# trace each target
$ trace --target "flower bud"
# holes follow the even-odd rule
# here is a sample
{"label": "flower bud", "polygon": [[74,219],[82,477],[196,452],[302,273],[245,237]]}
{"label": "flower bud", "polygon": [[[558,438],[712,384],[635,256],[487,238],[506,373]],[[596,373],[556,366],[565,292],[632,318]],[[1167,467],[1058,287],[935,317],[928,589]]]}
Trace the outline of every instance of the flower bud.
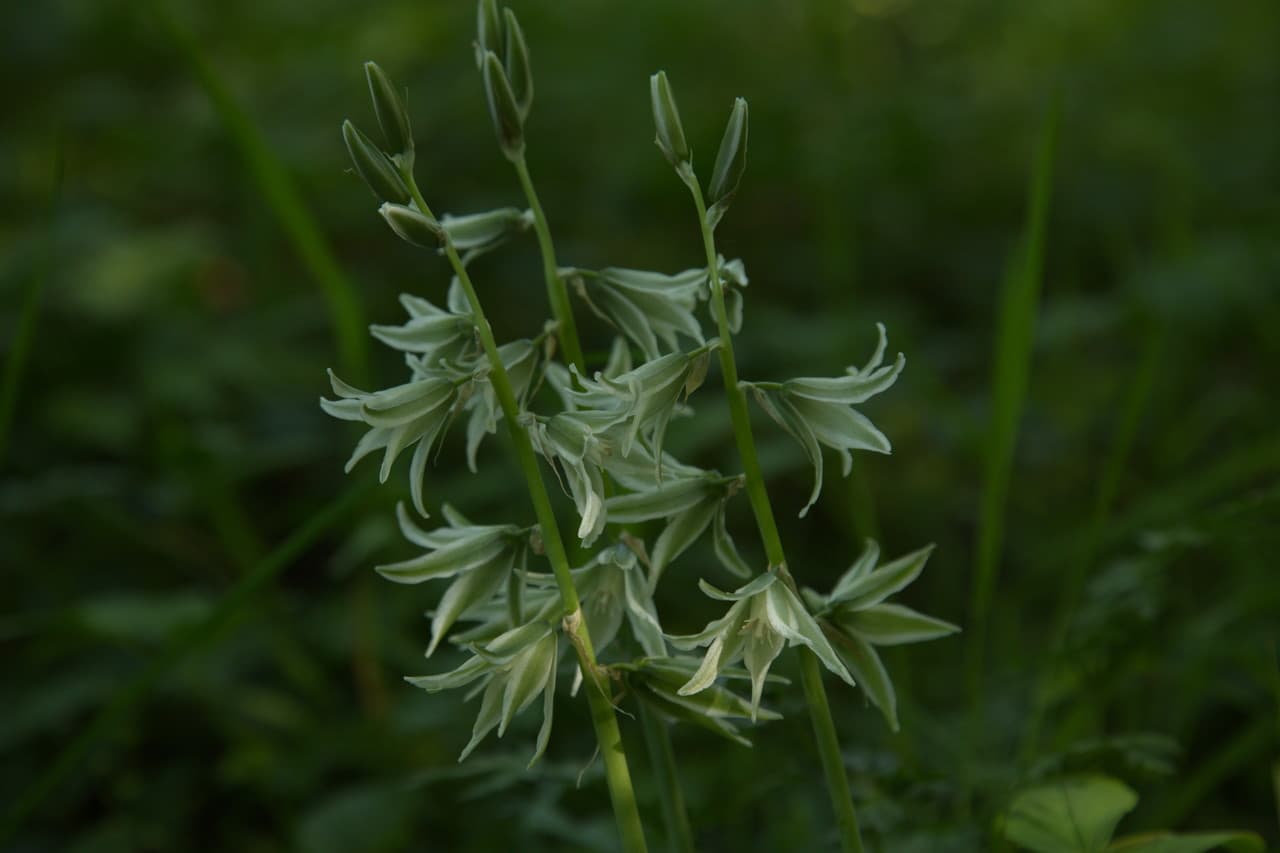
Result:
{"label": "flower bud", "polygon": [[497,55],[491,51],[485,54],[483,69],[484,83],[489,110],[502,151],[508,159],[514,161],[523,156],[524,146],[522,119],[511,85]]}
{"label": "flower bud", "polygon": [[505,39],[502,26],[502,19],[499,14],[496,0],[479,0],[477,7],[477,27],[476,58],[478,68],[483,69],[485,53],[490,51],[498,54],[503,51]]}
{"label": "flower bud", "polygon": [[748,134],[748,111],[747,102],[742,98],[736,98],[718,153],[709,188],[707,202],[713,205],[727,206],[732,199],[746,166],[746,161]]}
{"label": "flower bud", "polygon": [[508,207],[482,213],[459,216],[444,215],[439,223],[459,252],[490,247],[528,229],[532,224],[532,215],[526,211]]}
{"label": "flower bud", "polygon": [[397,235],[409,243],[426,248],[437,248],[444,239],[444,231],[436,220],[413,208],[397,204],[385,203],[379,208],[379,212]]}
{"label": "flower bud", "polygon": [[357,172],[377,197],[383,201],[404,204],[409,202],[410,194],[398,170],[385,153],[348,120],[343,122],[343,136],[354,166]]}
{"label": "flower bud", "polygon": [[404,166],[411,167],[414,150],[414,143],[407,108],[402,95],[378,65],[371,61],[364,64],[371,97],[378,122],[391,152],[400,155]]}
{"label": "flower bud", "polygon": [[651,100],[656,132],[655,142],[673,166],[690,162],[690,153],[678,112],[665,71],[659,71],[651,76]]}
{"label": "flower bud", "polygon": [[504,10],[506,36],[504,58],[505,70],[515,96],[522,120],[528,116],[534,95],[530,58],[522,30],[514,13],[510,8]]}

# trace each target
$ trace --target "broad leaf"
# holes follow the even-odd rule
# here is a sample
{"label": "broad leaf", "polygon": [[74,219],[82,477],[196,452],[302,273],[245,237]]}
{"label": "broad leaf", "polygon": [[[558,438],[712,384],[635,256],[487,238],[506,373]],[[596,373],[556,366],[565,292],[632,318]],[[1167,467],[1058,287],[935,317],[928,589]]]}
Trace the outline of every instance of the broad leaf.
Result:
{"label": "broad leaf", "polygon": [[1157,832],[1123,837],[1114,841],[1106,850],[1127,853],[1207,853],[1207,851],[1224,850],[1234,853],[1262,853],[1265,848],[1262,838],[1251,832],[1233,831],[1180,834]]}
{"label": "broad leaf", "polygon": [[1055,781],[1024,790],[1013,799],[1007,811],[1003,829],[1006,838],[1036,853],[1098,853],[1105,849],[1119,820],[1135,807],[1138,799],[1134,791],[1117,780],[1101,775]]}

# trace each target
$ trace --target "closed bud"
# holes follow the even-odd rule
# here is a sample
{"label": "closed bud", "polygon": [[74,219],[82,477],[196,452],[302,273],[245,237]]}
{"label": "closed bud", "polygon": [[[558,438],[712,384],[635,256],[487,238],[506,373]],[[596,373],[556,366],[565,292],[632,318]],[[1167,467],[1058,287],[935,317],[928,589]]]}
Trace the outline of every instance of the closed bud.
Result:
{"label": "closed bud", "polygon": [[714,206],[726,207],[732,199],[746,166],[748,135],[748,106],[744,98],[737,98],[728,121],[718,154],[709,187],[708,202]]}
{"label": "closed bud", "polygon": [[391,152],[400,155],[402,165],[411,169],[414,150],[414,142],[406,104],[402,95],[378,65],[371,61],[364,64],[371,97],[378,122]]}
{"label": "closed bud", "polygon": [[499,14],[496,0],[479,0],[477,7],[477,30],[476,53],[477,67],[483,69],[485,54],[491,52],[498,54],[503,51],[505,39],[502,24],[502,19]]}
{"label": "closed bud", "polygon": [[496,54],[490,51],[484,57],[483,76],[488,106],[501,149],[509,160],[515,161],[523,156],[524,147],[522,119],[512,88],[503,67]]}
{"label": "closed bud", "polygon": [[384,203],[379,209],[380,213],[397,235],[409,243],[426,248],[437,248],[443,241],[445,234],[440,224],[434,219],[413,208],[398,204]]}
{"label": "closed bud", "polygon": [[343,136],[354,166],[357,172],[377,197],[382,201],[404,204],[410,200],[410,194],[396,166],[367,136],[348,120],[343,123]]}
{"label": "closed bud", "polygon": [[673,166],[691,162],[690,152],[678,112],[665,71],[659,71],[651,76],[651,100],[656,132],[655,142]]}
{"label": "closed bud", "polygon": [[458,250],[463,251],[486,248],[504,241],[532,226],[532,213],[509,207],[481,213],[454,217],[446,214],[440,221],[440,225],[449,236],[450,240]]}
{"label": "closed bud", "polygon": [[522,118],[526,118],[531,107],[534,95],[531,67],[528,50],[522,30],[514,13],[510,8],[504,10],[504,16],[506,33],[504,58],[506,72]]}

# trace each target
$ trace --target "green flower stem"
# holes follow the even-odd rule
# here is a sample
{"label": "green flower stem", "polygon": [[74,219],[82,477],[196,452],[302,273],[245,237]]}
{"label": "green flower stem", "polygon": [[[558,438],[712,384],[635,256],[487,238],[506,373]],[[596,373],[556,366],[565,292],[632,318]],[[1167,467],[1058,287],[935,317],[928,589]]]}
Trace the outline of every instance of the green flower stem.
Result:
{"label": "green flower stem", "polygon": [[677,773],[675,758],[666,722],[655,712],[650,710],[643,702],[638,702],[637,709],[654,772],[658,775],[657,786],[665,825],[667,831],[668,849],[673,853],[694,853],[695,849],[692,830],[687,816],[682,790]]}
{"label": "green flower stem", "polygon": [[546,218],[530,176],[525,158],[522,154],[514,163],[526,198],[534,217],[534,222],[542,259],[544,276],[548,297],[554,317],[559,327],[559,338],[568,361],[585,374],[585,362],[566,286],[558,271],[554,247]]}
{"label": "green flower stem", "polygon": [[[543,262],[543,276],[547,281],[547,297],[559,328],[559,336],[566,358],[586,376],[586,363],[582,354],[582,344],[577,334],[577,324],[573,316],[573,308],[556,260],[556,246],[552,241],[552,234],[529,172],[529,164],[522,155],[515,163],[530,211],[534,211],[534,225]],[[680,787],[680,776],[676,771],[676,757],[671,745],[671,735],[663,721],[646,711],[641,702],[640,719],[644,727],[645,743],[649,745],[649,756],[664,779],[658,790],[662,804],[662,814],[673,849],[694,850],[688,816],[685,812],[685,799]],[[612,484],[612,478],[605,477],[605,488]]]}
{"label": "green flower stem", "polygon": [[[549,302],[559,328],[559,338],[567,360],[576,366],[582,375],[586,375],[585,362],[569,295],[559,268],[549,227],[530,175],[525,157],[521,156],[514,164],[535,222],[535,229],[539,243]],[[641,720],[652,763],[664,782],[659,787],[663,816],[672,850],[693,851],[692,835],[686,811],[668,728],[660,718],[649,712],[639,703]],[[606,477],[606,489],[612,484],[611,478]]]}
{"label": "green flower stem", "polygon": [[[602,680],[558,526],[529,435],[520,422],[520,409],[486,315],[469,275],[452,243],[446,239],[444,245],[445,253],[457,276],[472,310],[481,342],[490,364],[490,380],[504,415],[540,526],[545,550],[557,581],[565,616],[564,625],[578,656],[580,666],[588,684],[586,691],[593,724],[605,766],[606,778],[624,850],[630,853],[644,853],[647,848],[622,740],[611,698],[605,691],[607,682]],[[424,215],[433,216],[411,174],[406,171],[404,175],[416,205]]]}
{"label": "green flower stem", "polygon": [[863,853],[859,824],[844,766],[839,742],[816,655],[807,648],[800,648],[801,677],[804,691],[809,708],[829,792],[836,814],[844,853]]}
{"label": "green flower stem", "polygon": [[[770,565],[770,570],[782,570],[785,578],[786,558],[760,466],[751,427],[745,392],[740,385],[712,229],[707,222],[706,208],[700,186],[690,171],[687,181],[698,214],[709,274],[712,304],[721,340],[719,354],[725,390],[728,397],[733,430],[744,470],[748,494]],[[837,817],[843,849],[846,853],[864,853],[858,822],[832,716],[816,657],[810,650],[803,648],[799,650],[803,685],[827,782],[828,791]]]}

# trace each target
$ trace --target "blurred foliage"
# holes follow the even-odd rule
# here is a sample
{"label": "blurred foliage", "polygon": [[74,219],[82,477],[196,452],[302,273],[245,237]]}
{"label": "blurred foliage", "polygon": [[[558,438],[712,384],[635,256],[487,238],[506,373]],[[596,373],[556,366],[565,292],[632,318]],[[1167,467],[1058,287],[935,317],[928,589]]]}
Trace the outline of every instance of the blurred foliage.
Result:
{"label": "blurred foliage", "polygon": [[[1280,738],[1277,548],[1280,544],[1280,6],[1274,3],[850,0],[605,3],[515,3],[532,47],[538,96],[529,126],[529,158],[565,264],[678,270],[700,263],[697,228],[683,191],[652,144],[647,75],[668,69],[696,157],[709,163],[734,95],[752,102],[751,164],[719,241],[751,274],[741,371],[755,380],[834,371],[869,351],[880,319],[909,359],[903,378],[869,412],[895,444],[892,457],[863,459],[802,522],[809,477],[799,451],[763,419],[757,425],[797,577],[826,589],[872,534],[893,554],[936,540],[931,568],[905,603],[965,626],[972,579],[1000,283],[1023,231],[1036,128],[1053,91],[1063,104],[1029,387],[1013,468],[982,692],[971,709],[962,666],[968,636],[892,652],[903,732],[893,736],[858,692],[834,685],[831,696],[872,850],[987,850],[992,821],[1017,787],[1058,772],[1109,772],[1137,788],[1142,801],[1122,830],[1242,828],[1279,841],[1271,770]],[[0,74],[9,102],[0,125],[0,346],[14,403],[0,466],[0,559],[8,589],[0,611],[0,800],[9,810],[106,706],[120,712],[10,838],[14,850],[498,850],[609,850],[615,838],[583,703],[562,701],[546,765],[525,773],[531,722],[455,766],[474,709],[411,689],[399,676],[422,673],[431,590],[392,588],[370,566],[409,554],[390,517],[397,487],[367,492],[198,643],[188,639],[314,515],[364,482],[340,470],[354,436],[316,408],[339,351],[330,304],[224,119],[156,10],[167,8],[277,159],[372,322],[399,322],[398,291],[443,294],[445,267],[391,238],[347,161],[338,127],[345,115],[369,124],[361,62],[373,57],[408,87],[419,144],[418,180],[443,213],[518,204],[519,191],[493,141],[471,55],[472,4],[271,0],[118,4],[54,0],[7,10]],[[673,732],[690,813],[704,849],[818,850],[835,835],[799,693],[769,688],[785,720],[757,729],[751,751],[684,728]],[[532,239],[476,264],[501,337],[535,334],[547,313]],[[478,476],[466,472],[458,438],[443,453],[428,490],[485,522],[532,519],[496,449]],[[698,551],[673,568],[659,607],[673,633],[700,627],[713,607],[696,593]],[[668,443],[691,463],[734,471],[727,420],[696,432],[674,423]],[[623,718],[643,805],[658,834],[657,801],[636,721]],[[152,685],[121,706],[119,693],[166,658]],[[607,344],[605,330],[581,312],[588,350]],[[394,354],[374,348],[371,374],[395,375]],[[743,504],[737,540],[758,558]]]}

